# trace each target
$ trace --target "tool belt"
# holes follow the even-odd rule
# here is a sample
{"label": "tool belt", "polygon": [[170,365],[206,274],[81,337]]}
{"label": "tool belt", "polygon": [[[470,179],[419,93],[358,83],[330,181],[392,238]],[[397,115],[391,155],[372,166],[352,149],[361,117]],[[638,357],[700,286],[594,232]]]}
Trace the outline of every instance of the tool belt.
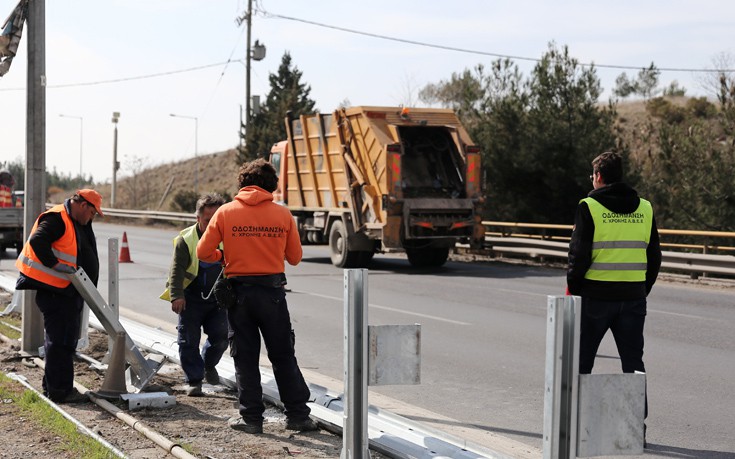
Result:
{"label": "tool belt", "polygon": [[235,289],[238,284],[266,287],[267,288],[281,288],[287,283],[285,273],[279,273],[278,274],[251,276],[236,276],[227,278],[223,277],[218,278],[214,286],[213,291],[218,304],[221,308],[229,309],[235,306],[237,302],[237,297]]}

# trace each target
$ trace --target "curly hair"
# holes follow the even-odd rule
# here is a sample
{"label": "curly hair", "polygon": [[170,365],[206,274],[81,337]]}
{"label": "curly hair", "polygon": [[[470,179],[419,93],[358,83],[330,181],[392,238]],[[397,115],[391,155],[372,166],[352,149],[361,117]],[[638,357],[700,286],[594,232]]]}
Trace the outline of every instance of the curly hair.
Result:
{"label": "curly hair", "polygon": [[278,183],[278,177],[275,168],[263,158],[244,163],[240,168],[238,178],[240,188],[255,185],[269,192],[275,191]]}
{"label": "curly hair", "polygon": [[204,194],[200,196],[196,203],[196,214],[198,217],[202,215],[204,208],[209,207],[218,207],[226,203],[226,201],[224,197],[217,193],[212,193],[208,194]]}
{"label": "curly hair", "polygon": [[605,184],[610,184],[622,181],[623,171],[622,159],[619,154],[611,151],[607,151],[597,156],[592,162],[593,172],[598,172],[602,177]]}

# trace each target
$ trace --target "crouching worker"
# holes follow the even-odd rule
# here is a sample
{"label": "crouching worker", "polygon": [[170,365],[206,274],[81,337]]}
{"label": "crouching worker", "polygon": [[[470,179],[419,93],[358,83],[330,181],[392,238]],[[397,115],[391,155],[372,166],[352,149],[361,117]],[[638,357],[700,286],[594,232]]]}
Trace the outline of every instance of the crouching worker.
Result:
{"label": "crouching worker", "polygon": [[45,335],[44,341],[45,367],[42,385],[44,394],[56,403],[76,403],[89,401],[87,397],[81,394],[73,387],[74,369],[73,359],[79,338],[84,300],[70,281],[70,275],[81,266],[96,287],[99,274],[99,262],[95,235],[92,228],[92,221],[96,215],[104,216],[101,209],[102,197],[98,192],[90,189],[81,189],[62,204],[55,205],[39,216],[31,230],[29,239],[25,244],[16,262],[20,274],[15,289],[37,290],[35,301],[43,316]]}
{"label": "crouching worker", "polygon": [[299,264],[302,256],[302,249],[295,221],[289,210],[273,202],[272,192],[276,189],[278,178],[272,165],[261,158],[242,165],[239,174],[239,192],[233,201],[222,206],[216,213],[197,247],[197,254],[202,261],[219,262],[223,256],[217,245],[224,243],[225,271],[235,290],[236,302],[228,310],[230,348],[236,371],[240,416],[229,419],[229,426],[236,430],[254,434],[262,433],[264,408],[259,365],[261,334],[265,344],[287,420],[286,429],[305,432],[316,430],[319,426],[309,417],[310,409],[307,405],[310,393],[299,368],[295,356],[293,334],[285,293],[284,260],[293,265]]}
{"label": "crouching worker", "polygon": [[[202,381],[215,385],[221,383],[216,367],[228,345],[227,337],[228,333],[226,311],[219,307],[212,292],[213,287],[222,270],[221,263],[200,261],[196,255],[196,246],[215,212],[225,201],[223,197],[217,194],[205,194],[198,199],[196,206],[197,223],[183,230],[174,240],[174,249],[167,287],[160,298],[171,302],[171,310],[178,315],[178,342],[180,360],[187,384],[186,393],[190,396],[202,396]],[[208,336],[200,352],[199,347],[202,330]]]}

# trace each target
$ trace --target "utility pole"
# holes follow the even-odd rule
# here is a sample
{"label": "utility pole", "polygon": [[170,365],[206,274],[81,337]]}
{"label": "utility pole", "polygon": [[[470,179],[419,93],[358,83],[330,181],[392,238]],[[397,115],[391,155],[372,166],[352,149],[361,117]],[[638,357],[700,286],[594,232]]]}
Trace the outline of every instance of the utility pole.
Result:
{"label": "utility pole", "polygon": [[246,87],[245,120],[243,125],[241,108],[241,145],[251,121],[252,116],[251,101],[251,62],[264,59],[266,52],[265,46],[256,40],[254,46],[251,45],[252,29],[252,0],[248,0],[248,9],[244,14],[235,20],[240,26],[244,21],[247,27],[246,36],[246,61],[245,65],[246,69]]}
{"label": "utility pole", "polygon": [[113,112],[112,117],[112,122],[114,125],[113,152],[113,167],[112,174],[111,197],[111,207],[114,208],[116,200],[116,174],[120,166],[120,164],[117,160],[118,133],[118,129],[117,127],[120,114],[119,112]]}
{"label": "utility pole", "polygon": [[249,128],[251,117],[251,39],[252,9],[252,0],[248,0],[248,9],[246,18],[247,24],[247,28],[246,43],[247,47],[246,52],[246,101],[245,122],[246,128]]}
{"label": "utility pole", "polygon": [[[45,210],[45,179],[46,109],[45,42],[45,0],[29,1],[27,18],[28,32],[27,98],[26,141],[25,199],[24,222],[24,240],[27,240],[37,217]],[[36,356],[44,341],[44,331],[42,318],[39,310],[35,306],[35,291],[23,290],[21,351]]]}

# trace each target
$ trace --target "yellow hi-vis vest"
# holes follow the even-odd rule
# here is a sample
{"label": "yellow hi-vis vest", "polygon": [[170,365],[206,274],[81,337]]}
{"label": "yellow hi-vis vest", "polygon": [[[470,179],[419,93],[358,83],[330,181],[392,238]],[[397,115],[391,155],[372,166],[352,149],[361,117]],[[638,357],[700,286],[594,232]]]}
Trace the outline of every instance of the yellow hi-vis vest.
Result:
{"label": "yellow hi-vis vest", "polygon": [[653,219],[653,212],[651,203],[641,198],[638,208],[634,212],[627,214],[619,214],[611,211],[594,199],[589,197],[582,200],[587,203],[594,223],[594,232],[592,250],[592,264],[585,275],[585,279],[600,281],[617,282],[640,282],[645,281],[647,266],[647,256],[646,251],[650,238]]}
{"label": "yellow hi-vis vest", "polygon": [[[196,255],[196,248],[199,238],[197,231],[197,223],[181,231],[177,237],[173,239],[173,244],[175,249],[178,238],[183,238],[189,250],[190,262],[185,274],[183,286],[184,289],[190,285],[192,281],[198,276],[199,262]],[[169,287],[167,281],[167,289],[158,297],[167,301],[171,300]]]}

